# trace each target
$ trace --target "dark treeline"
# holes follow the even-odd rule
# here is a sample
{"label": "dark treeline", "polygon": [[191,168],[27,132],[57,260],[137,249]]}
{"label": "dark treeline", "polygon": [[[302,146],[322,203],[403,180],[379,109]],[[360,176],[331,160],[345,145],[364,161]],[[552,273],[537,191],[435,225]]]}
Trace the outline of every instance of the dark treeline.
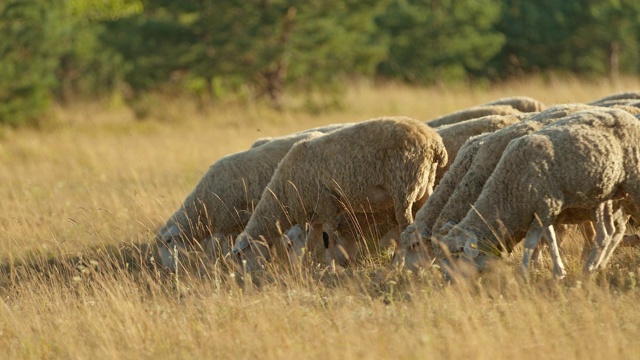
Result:
{"label": "dark treeline", "polygon": [[240,94],[268,99],[274,107],[281,106],[284,91],[307,93],[334,91],[351,78],[387,79],[422,84],[483,80],[496,81],[545,72],[564,73],[582,76],[615,76],[640,73],[640,0],[581,0],[567,1],[545,0],[334,0],[312,1],[271,0],[5,0],[0,3],[0,122],[14,125],[35,122],[52,101],[66,102],[78,98],[97,98],[118,93],[131,102],[150,92],[172,91],[210,101]]}

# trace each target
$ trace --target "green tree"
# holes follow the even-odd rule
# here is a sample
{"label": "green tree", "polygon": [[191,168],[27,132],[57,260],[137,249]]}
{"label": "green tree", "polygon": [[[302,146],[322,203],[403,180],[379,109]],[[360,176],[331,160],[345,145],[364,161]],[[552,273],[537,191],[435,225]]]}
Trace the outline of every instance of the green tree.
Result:
{"label": "green tree", "polygon": [[131,16],[141,13],[143,8],[140,0],[66,0],[66,10],[64,16],[58,20],[58,27],[61,33],[59,64],[56,72],[57,84],[55,91],[57,99],[65,102],[79,95],[83,97],[93,97],[108,94],[116,89],[124,75],[124,63],[122,57],[116,50],[105,45],[104,38],[107,30],[105,24],[114,20]]}
{"label": "green tree", "polygon": [[390,43],[386,59],[379,66],[379,73],[386,76],[399,78],[416,83],[429,83],[440,80],[460,80],[473,73],[480,73],[488,61],[499,52],[505,40],[503,35],[493,28],[500,18],[500,2],[493,0],[393,0],[377,20],[379,25],[389,36]]}
{"label": "green tree", "polygon": [[583,75],[606,75],[617,76],[619,70],[638,72],[638,39],[640,19],[640,2],[632,0],[581,0],[566,2],[543,0],[532,2],[516,0],[505,1],[503,16],[497,28],[507,36],[506,45],[496,59],[493,67],[503,76],[552,70]]}
{"label": "green tree", "polygon": [[109,45],[119,49],[130,65],[126,78],[134,89],[142,91],[156,87],[173,79],[202,84],[208,95],[213,97],[245,87],[251,88],[256,96],[265,96],[276,106],[280,106],[282,96],[286,87],[309,90],[333,85],[349,75],[358,74],[371,75],[379,59],[383,56],[385,48],[375,37],[377,33],[373,19],[382,9],[380,0],[355,1],[333,0],[324,1],[262,0],[196,1],[170,2],[155,0],[147,4],[143,15],[117,21],[110,25]]}
{"label": "green tree", "polygon": [[100,21],[110,20],[122,16],[127,16],[140,10],[141,4],[136,0],[8,0],[0,3],[0,31],[2,38],[0,47],[0,123],[15,125],[27,123],[36,123],[54,97],[67,101],[76,92],[98,94],[115,86],[120,72],[118,54],[103,48],[100,36],[104,29]]}
{"label": "green tree", "polygon": [[0,43],[0,108],[0,122],[14,126],[26,123],[34,123],[47,107],[51,99],[51,91],[55,84],[55,70],[57,66],[57,57],[59,53],[56,44],[60,37],[60,33],[55,24],[63,11],[62,5],[58,2],[49,3],[35,0],[8,0],[0,4],[0,29],[3,39]]}

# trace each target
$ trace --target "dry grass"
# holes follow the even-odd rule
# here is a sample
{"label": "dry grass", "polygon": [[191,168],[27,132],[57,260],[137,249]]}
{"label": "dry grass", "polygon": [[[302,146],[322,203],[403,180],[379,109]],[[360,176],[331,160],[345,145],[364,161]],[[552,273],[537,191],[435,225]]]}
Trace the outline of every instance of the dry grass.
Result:
{"label": "dry grass", "polygon": [[279,268],[260,288],[238,286],[225,269],[214,265],[206,276],[194,271],[171,276],[154,267],[151,239],[155,229],[175,210],[210,164],[223,155],[247,148],[258,137],[282,134],[328,123],[355,121],[383,115],[407,115],[425,120],[502,96],[527,95],[548,103],[588,101],[613,92],[640,88],[638,80],[628,79],[617,85],[569,80],[529,80],[490,88],[462,89],[354,86],[347,94],[343,111],[315,116],[296,111],[277,113],[252,103],[200,111],[178,100],[162,102],[152,114],[160,120],[135,121],[129,111],[82,104],[58,111],[58,121],[45,132],[3,129],[0,133],[0,346],[1,358],[248,358],[563,358],[634,358],[640,351],[637,335],[640,329],[637,249],[620,249],[607,270],[591,283],[578,282],[581,237],[577,235],[562,246],[571,275],[562,283],[553,283],[549,264],[534,274],[530,285],[521,284],[516,276],[517,255],[471,283],[445,287],[436,268],[418,274],[396,273],[374,259],[356,268],[334,273],[320,268],[291,271]]}

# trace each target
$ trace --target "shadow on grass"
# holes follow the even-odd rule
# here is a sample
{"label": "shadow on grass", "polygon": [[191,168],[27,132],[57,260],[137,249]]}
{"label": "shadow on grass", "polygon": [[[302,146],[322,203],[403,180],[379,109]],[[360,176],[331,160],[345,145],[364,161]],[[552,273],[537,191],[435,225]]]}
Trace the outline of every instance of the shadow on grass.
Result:
{"label": "shadow on grass", "polygon": [[5,257],[0,260],[0,287],[4,288],[13,286],[28,279],[37,279],[49,281],[74,281],[97,274],[106,274],[119,275],[128,274],[135,277],[141,275],[147,276],[151,275],[158,276],[165,272],[155,260],[159,258],[156,246],[148,243],[135,244],[131,243],[119,243],[121,244],[105,245],[91,247],[72,253],[47,254],[39,252],[28,253],[19,258]]}

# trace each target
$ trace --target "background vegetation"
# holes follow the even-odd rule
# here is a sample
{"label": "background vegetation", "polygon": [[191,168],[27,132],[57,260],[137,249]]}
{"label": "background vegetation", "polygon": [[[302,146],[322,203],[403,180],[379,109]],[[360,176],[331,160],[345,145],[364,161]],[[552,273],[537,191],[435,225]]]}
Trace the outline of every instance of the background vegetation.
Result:
{"label": "background vegetation", "polygon": [[522,1],[516,0],[336,0],[318,1],[266,0],[219,1],[205,0],[166,1],[162,0],[5,0],[0,5],[0,32],[3,36],[0,46],[0,122],[13,125],[42,122],[49,114],[50,104],[98,98],[126,104],[135,110],[138,117],[145,117],[151,107],[149,93],[196,98],[200,105],[231,99],[265,99],[278,109],[288,105],[283,97],[288,92],[305,93],[307,108],[320,110],[340,105],[346,82],[355,79],[374,81],[399,81],[413,84],[497,82],[529,75],[555,73],[615,79],[621,75],[637,75],[640,71],[640,2],[633,0]]}

